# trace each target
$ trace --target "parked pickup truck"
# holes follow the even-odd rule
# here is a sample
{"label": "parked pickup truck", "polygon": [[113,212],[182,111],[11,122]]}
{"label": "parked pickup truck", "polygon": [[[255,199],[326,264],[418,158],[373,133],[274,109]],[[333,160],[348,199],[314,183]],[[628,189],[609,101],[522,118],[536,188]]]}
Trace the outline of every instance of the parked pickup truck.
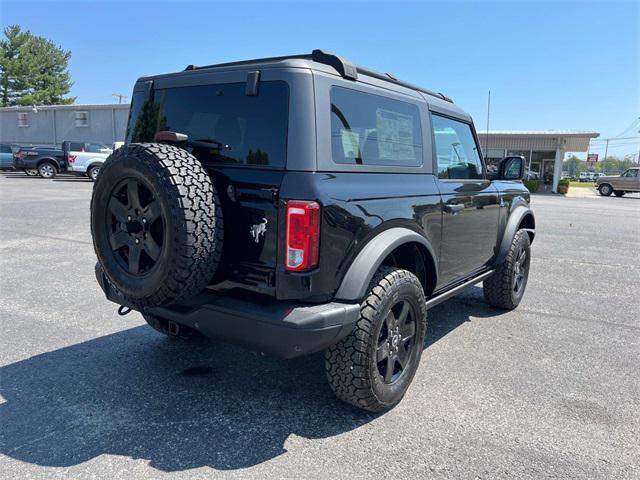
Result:
{"label": "parked pickup truck", "polygon": [[599,176],[596,181],[596,186],[601,196],[610,196],[612,193],[616,196],[620,197],[627,193],[640,192],[640,168],[636,167],[633,167],[628,169],[619,176]]}
{"label": "parked pickup truck", "polygon": [[92,143],[64,141],[61,148],[51,147],[22,147],[15,153],[15,165],[16,169],[24,170],[27,175],[38,175],[43,178],[54,178],[58,173],[68,172],[86,175],[94,181],[99,171],[99,167],[113,150],[104,145]]}
{"label": "parked pickup truck", "polygon": [[21,147],[15,154],[15,168],[18,170],[23,170],[26,174],[31,176],[38,175],[43,178],[54,178],[58,173],[66,171],[67,167],[67,161],[62,149],[51,147],[29,146],[31,147]]}
{"label": "parked pickup truck", "polygon": [[106,159],[112,152],[113,150],[107,146],[102,144],[73,142],[63,142],[63,150],[70,152],[67,154],[68,166],[68,172],[75,174],[88,176],[92,181],[96,180],[102,165]]}

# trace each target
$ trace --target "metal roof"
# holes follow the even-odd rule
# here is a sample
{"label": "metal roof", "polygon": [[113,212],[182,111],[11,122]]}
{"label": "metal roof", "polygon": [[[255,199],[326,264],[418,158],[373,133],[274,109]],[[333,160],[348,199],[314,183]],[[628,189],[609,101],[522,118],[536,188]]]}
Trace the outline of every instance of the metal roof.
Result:
{"label": "metal roof", "polygon": [[[489,136],[497,136],[501,135],[538,137],[542,136],[551,137],[581,137],[596,138],[600,136],[600,133],[592,131],[488,131]],[[480,131],[477,135],[487,135],[487,132]]]}
{"label": "metal roof", "polygon": [[[87,109],[85,110],[108,109],[128,109],[131,105],[128,103],[124,103],[120,104],[79,104],[57,105],[34,105],[37,110],[80,110]],[[8,107],[0,107],[0,111],[8,112],[13,111],[19,112],[22,111],[33,111],[34,106],[10,106]]]}
{"label": "metal roof", "polygon": [[541,150],[546,151],[560,149],[566,152],[584,152],[588,151],[590,140],[600,136],[599,132],[587,131],[489,131],[487,137],[487,132],[480,131],[478,134],[482,146],[494,149],[521,150],[525,151],[530,150]]}

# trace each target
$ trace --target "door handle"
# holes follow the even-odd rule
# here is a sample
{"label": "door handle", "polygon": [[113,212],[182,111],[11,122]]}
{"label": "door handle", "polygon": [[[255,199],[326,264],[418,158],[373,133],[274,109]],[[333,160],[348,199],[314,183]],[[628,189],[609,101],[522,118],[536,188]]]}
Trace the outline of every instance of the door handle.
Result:
{"label": "door handle", "polygon": [[444,210],[447,212],[455,215],[461,211],[465,208],[463,204],[448,204],[444,206]]}

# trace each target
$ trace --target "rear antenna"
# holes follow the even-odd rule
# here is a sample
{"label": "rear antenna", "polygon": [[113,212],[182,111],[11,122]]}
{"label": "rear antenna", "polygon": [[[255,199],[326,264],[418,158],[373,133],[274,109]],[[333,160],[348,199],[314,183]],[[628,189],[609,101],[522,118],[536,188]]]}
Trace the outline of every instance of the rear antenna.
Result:
{"label": "rear antenna", "polygon": [[486,128],[485,149],[485,162],[488,154],[488,143],[489,135],[490,113],[490,109],[491,93],[489,89],[488,93],[487,114]]}

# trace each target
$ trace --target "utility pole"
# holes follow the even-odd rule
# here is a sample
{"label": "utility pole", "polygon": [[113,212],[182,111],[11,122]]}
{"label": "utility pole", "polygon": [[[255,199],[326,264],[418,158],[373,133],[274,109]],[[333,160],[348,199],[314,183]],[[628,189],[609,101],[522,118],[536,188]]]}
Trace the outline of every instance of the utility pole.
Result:
{"label": "utility pole", "polygon": [[118,103],[121,104],[122,104],[123,99],[129,98],[127,96],[122,94],[115,93],[111,95],[118,99]]}
{"label": "utility pole", "polygon": [[488,153],[488,145],[489,133],[490,111],[490,101],[491,95],[489,89],[488,94],[487,115],[486,131],[485,148],[484,156],[486,162],[486,160]]}
{"label": "utility pole", "polygon": [[604,156],[603,160],[606,160],[607,156],[608,150],[609,139],[606,139],[605,155]]}

